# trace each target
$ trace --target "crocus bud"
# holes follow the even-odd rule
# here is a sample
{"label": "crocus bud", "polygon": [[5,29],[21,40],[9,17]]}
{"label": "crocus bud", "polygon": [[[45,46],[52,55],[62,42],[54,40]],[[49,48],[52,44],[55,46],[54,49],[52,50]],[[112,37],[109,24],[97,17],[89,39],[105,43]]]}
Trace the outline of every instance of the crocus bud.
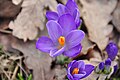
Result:
{"label": "crocus bud", "polygon": [[110,58],[111,60],[115,60],[114,59],[118,52],[118,48],[116,44],[114,42],[110,42],[107,46],[106,49],[107,55],[108,53],[108,58]]}
{"label": "crocus bud", "polygon": [[101,74],[104,68],[104,62],[103,62],[99,63],[100,64],[96,67],[95,71],[97,74]]}
{"label": "crocus bud", "polygon": [[111,67],[111,59],[109,57],[106,61],[105,59],[105,63],[104,74],[109,74],[110,73],[112,68]]}

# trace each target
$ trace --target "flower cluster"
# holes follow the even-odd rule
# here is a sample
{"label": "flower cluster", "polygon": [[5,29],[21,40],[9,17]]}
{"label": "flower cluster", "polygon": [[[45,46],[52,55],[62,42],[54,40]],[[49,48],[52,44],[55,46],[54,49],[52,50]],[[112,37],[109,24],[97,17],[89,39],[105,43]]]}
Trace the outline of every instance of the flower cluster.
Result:
{"label": "flower cluster", "polygon": [[[76,4],[74,0],[68,0],[68,1],[65,5],[61,4],[58,4],[57,8],[57,12],[49,11],[46,14],[46,18],[47,16],[48,22],[47,21],[46,26],[48,33],[49,37],[44,36],[40,37],[36,43],[36,48],[41,51],[47,53],[52,57],[54,57],[61,56],[61,54],[63,54],[62,56],[72,57],[74,57],[78,55],[81,51],[82,47],[81,45],[81,41],[82,41],[85,35],[85,34],[82,30],[78,30],[78,28],[81,24],[82,20],[80,19],[80,15],[77,4]],[[79,80],[86,77],[90,75],[94,69],[94,66],[90,64],[86,64],[81,60],[78,61],[74,60],[68,64],[67,72],[67,76],[69,80]],[[108,52],[108,59],[104,61],[106,62],[102,62],[95,68],[95,72],[98,74],[102,73],[107,74],[109,74],[111,71],[111,60],[115,60],[114,59],[118,52],[118,49],[115,43],[111,42],[107,45],[106,50],[107,54]],[[63,60],[61,61],[64,63],[63,61],[64,61],[63,57],[59,59]],[[114,67],[117,68],[117,66]]]}
{"label": "flower cluster", "polygon": [[102,62],[96,67],[95,72],[99,74],[104,73],[105,74],[109,74],[110,73],[112,68],[111,67],[111,59],[109,58],[104,61],[106,62]]}
{"label": "flower cluster", "polygon": [[80,26],[81,21],[79,11],[77,6],[74,0],[68,0],[67,4],[66,5],[58,4],[57,9],[58,12],[56,12],[48,11],[46,14],[46,18],[47,16],[48,22],[47,21],[46,25],[48,31],[49,37],[45,37],[45,36],[39,38],[37,42],[36,43],[36,48],[43,52],[44,52],[48,53],[51,57],[55,57],[60,55],[62,54],[69,57],[73,57],[77,56],[80,52],[82,48],[81,44],[80,43],[84,37],[85,35],[83,31],[81,30],[77,30],[78,26]]}

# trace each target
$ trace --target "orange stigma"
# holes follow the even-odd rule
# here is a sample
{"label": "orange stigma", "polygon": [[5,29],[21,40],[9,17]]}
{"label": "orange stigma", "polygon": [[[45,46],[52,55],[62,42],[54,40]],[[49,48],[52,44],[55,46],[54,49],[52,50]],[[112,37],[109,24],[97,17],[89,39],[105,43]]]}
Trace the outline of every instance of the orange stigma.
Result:
{"label": "orange stigma", "polygon": [[72,74],[78,74],[79,70],[78,68],[74,68],[74,71],[73,69]]}
{"label": "orange stigma", "polygon": [[61,36],[60,36],[58,40],[58,41],[60,45],[60,46],[64,46],[65,42],[65,37]]}

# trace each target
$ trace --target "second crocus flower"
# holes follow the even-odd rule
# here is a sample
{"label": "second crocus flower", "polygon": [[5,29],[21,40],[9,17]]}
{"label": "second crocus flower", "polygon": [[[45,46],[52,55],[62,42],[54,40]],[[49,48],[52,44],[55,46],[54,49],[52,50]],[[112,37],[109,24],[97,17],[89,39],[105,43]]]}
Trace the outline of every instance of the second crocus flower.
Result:
{"label": "second crocus flower", "polygon": [[68,64],[67,75],[68,79],[71,80],[79,80],[86,77],[90,75],[94,69],[94,66],[90,64],[86,64],[81,60],[77,61],[75,60],[73,61]]}
{"label": "second crocus flower", "polygon": [[53,20],[58,21],[59,17],[65,14],[70,14],[74,19],[76,26],[77,29],[80,25],[82,21],[80,18],[80,13],[77,5],[75,1],[73,0],[68,0],[66,4],[67,5],[59,4],[58,4],[57,8],[57,12],[49,11],[46,13],[46,16],[48,20]]}

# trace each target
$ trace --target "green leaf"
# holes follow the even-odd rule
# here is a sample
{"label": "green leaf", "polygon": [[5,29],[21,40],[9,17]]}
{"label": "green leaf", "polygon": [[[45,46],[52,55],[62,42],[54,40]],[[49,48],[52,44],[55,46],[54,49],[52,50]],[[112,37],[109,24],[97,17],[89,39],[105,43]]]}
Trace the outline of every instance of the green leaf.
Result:
{"label": "green leaf", "polygon": [[32,80],[32,74],[29,75],[27,80]]}
{"label": "green leaf", "polygon": [[19,80],[24,80],[24,79],[20,73],[18,73],[18,76]]}

